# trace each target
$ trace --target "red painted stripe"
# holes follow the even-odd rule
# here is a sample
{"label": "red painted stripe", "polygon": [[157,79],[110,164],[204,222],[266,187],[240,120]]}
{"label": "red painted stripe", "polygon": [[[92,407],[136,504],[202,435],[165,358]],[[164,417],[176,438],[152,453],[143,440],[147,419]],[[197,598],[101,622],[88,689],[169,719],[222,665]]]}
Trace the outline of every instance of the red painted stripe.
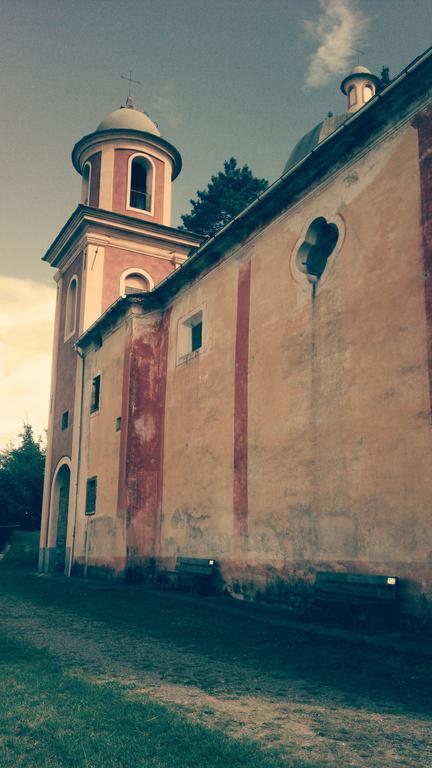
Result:
{"label": "red painted stripe", "polygon": [[234,459],[233,504],[234,532],[237,544],[242,548],[245,546],[248,533],[248,391],[249,328],[250,308],[251,264],[249,260],[240,266],[238,280],[235,361],[234,423]]}
{"label": "red painted stripe", "polygon": [[428,365],[430,413],[432,421],[432,107],[428,107],[415,118],[414,124],[418,132],[421,202],[422,224],[422,234],[424,286]]}
{"label": "red painted stripe", "polygon": [[124,462],[124,490],[121,499],[126,521],[126,554],[128,567],[139,568],[152,560],[160,550],[160,528],[163,482],[163,469],[164,429],[168,341],[170,310],[156,321],[135,321],[131,343],[127,351],[130,361],[129,378],[125,366],[124,381],[128,409],[126,429],[127,434],[125,447],[120,460]]}
{"label": "red painted stripe", "polygon": [[159,466],[156,503],[157,511],[157,520],[155,550],[156,556],[160,557],[161,553],[163,486],[164,452],[164,441],[167,377],[168,349],[171,307],[164,314],[160,323],[159,338],[159,390],[158,403],[159,443],[158,449],[159,455]]}

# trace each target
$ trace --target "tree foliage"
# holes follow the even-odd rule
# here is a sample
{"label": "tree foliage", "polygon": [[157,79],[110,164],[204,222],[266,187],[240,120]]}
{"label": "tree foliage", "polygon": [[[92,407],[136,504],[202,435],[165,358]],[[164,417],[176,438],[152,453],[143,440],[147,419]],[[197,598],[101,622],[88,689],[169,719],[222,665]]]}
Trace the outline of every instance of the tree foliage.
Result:
{"label": "tree foliage", "polygon": [[22,432],[19,436],[22,442],[16,447],[10,445],[0,452],[0,526],[16,525],[28,530],[35,530],[40,527],[43,487],[43,480],[45,460],[45,449],[40,438],[36,440],[33,434],[33,430],[30,424],[24,423]]}
{"label": "tree foliage", "polygon": [[209,237],[226,225],[263,191],[268,185],[267,181],[254,176],[248,166],[238,167],[236,159],[232,157],[224,163],[224,170],[212,176],[206,190],[197,191],[197,200],[190,200],[192,207],[191,213],[181,216],[184,227],[190,231]]}

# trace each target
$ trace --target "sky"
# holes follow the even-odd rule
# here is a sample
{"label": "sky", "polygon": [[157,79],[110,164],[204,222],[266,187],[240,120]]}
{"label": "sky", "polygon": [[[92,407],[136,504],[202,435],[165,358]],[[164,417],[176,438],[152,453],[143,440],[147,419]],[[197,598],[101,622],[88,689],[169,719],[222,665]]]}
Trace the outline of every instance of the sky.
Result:
{"label": "sky", "polygon": [[129,86],[120,76],[132,69],[134,78],[142,82],[133,89],[134,102],[157,122],[162,134],[181,151],[184,169],[174,185],[174,226],[180,222],[180,214],[190,211],[189,201],[223,166],[224,160],[234,155],[241,165],[247,163],[256,175],[272,181],[279,177],[294,142],[331,111],[336,114],[345,110],[345,100],[339,89],[341,79],[357,61],[355,49],[361,49],[360,62],[379,74],[383,65],[389,66],[392,78],[432,43],[432,0],[166,0],[2,0],[0,7],[0,82],[2,95],[0,270],[0,447],[16,436],[26,418],[40,434],[47,425],[54,296],[53,270],[40,259],[78,203],[81,181],[71,165],[70,154],[75,142],[94,129],[105,115],[125,103]]}

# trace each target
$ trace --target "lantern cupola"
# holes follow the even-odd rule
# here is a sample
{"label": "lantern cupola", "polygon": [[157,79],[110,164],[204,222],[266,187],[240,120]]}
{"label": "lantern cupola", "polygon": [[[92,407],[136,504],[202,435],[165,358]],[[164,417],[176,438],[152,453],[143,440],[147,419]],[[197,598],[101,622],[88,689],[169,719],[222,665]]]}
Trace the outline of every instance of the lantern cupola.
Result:
{"label": "lantern cupola", "polygon": [[354,113],[364,106],[375,94],[380,81],[379,77],[371,73],[369,69],[361,65],[356,65],[348,76],[345,77],[340,86],[342,91],[347,97],[347,113]]}

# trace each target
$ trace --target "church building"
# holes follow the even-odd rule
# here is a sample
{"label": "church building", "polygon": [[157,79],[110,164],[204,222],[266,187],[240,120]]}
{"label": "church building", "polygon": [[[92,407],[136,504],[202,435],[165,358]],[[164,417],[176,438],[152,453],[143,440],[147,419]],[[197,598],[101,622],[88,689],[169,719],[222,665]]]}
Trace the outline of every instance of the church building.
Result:
{"label": "church building", "polygon": [[207,239],[171,226],[171,186],[181,170],[181,155],[146,114],[129,100],[74,146],[71,162],[82,178],[81,201],[43,258],[56,270],[57,296],[50,409],[39,570],[110,579],[155,580],[160,570],[173,568],[179,555],[215,559],[220,587],[235,597],[290,604],[293,595],[312,586],[318,571],[382,574],[399,579],[402,612],[407,623],[432,623],[432,49],[428,49],[383,89],[367,68],[357,65],[341,84],[347,111],[327,118],[304,136],[292,151],[280,178],[216,235]]}

